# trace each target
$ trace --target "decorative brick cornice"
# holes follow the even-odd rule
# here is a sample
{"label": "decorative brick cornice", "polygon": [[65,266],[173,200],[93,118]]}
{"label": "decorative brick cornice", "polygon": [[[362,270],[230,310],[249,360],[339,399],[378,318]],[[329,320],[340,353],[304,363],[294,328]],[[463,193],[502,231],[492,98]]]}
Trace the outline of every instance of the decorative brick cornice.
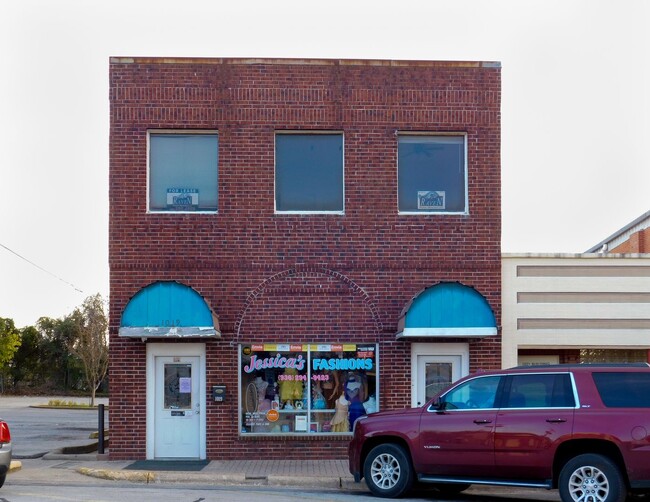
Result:
{"label": "decorative brick cornice", "polygon": [[341,273],[323,267],[298,264],[292,268],[286,269],[269,277],[263,281],[252,291],[248,295],[245,301],[242,309],[238,315],[235,325],[235,338],[233,343],[237,343],[240,339],[240,331],[247,313],[261,295],[273,284],[286,278],[301,277],[311,277],[324,276],[333,278],[347,286],[354,295],[361,298],[364,305],[370,313],[374,322],[376,335],[382,333],[382,325],[377,307],[365,290],[348,277]]}

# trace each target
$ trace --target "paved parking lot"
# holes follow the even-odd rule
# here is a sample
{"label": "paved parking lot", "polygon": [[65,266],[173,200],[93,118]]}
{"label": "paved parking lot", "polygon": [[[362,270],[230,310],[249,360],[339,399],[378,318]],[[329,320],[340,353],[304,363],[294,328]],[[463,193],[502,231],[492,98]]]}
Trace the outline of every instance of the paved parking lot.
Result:
{"label": "paved parking lot", "polygon": [[[40,397],[0,396],[0,417],[8,422],[12,437],[13,455],[16,459],[37,457],[54,450],[67,446],[82,446],[96,441],[89,438],[90,433],[98,431],[98,410],[91,410],[34,408],[34,406],[47,404],[50,400],[55,399],[85,403],[89,402],[88,398],[52,397]],[[108,404],[108,398],[96,399],[97,404]],[[105,414],[105,426],[108,427],[108,410]]]}

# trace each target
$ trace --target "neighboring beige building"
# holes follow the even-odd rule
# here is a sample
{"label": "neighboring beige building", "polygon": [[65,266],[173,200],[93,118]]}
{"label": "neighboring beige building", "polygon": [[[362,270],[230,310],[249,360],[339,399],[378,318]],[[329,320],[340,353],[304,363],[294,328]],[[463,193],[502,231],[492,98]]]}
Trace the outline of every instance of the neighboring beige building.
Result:
{"label": "neighboring beige building", "polygon": [[503,309],[502,344],[502,366],[507,367],[526,364],[583,362],[638,362],[650,360],[650,254],[620,254],[586,253],[582,254],[504,254],[502,258]]}

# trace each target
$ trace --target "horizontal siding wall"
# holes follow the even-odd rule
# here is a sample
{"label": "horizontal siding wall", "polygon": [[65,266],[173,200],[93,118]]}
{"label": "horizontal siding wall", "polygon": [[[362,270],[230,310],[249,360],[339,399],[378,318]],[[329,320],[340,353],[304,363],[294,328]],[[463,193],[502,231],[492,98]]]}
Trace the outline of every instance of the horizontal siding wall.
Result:
{"label": "horizontal siding wall", "polygon": [[650,255],[614,255],[588,254],[536,255],[506,254],[502,256],[503,306],[503,367],[516,366],[518,351],[547,349],[548,354],[555,350],[592,348],[607,349],[650,349]]}

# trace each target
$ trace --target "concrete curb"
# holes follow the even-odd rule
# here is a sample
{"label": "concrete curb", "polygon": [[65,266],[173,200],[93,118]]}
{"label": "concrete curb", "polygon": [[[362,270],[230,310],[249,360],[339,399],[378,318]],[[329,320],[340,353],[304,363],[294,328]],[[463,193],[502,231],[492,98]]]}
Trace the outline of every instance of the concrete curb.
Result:
{"label": "concrete curb", "polygon": [[82,453],[76,454],[64,453],[62,449],[57,449],[45,454],[41,456],[45,460],[76,460],[83,461],[81,460],[92,461],[97,460],[97,453]]}
{"label": "concrete curb", "polygon": [[306,476],[300,477],[281,475],[268,475],[267,480],[269,485],[280,486],[294,486],[303,487],[316,486],[324,488],[337,489],[345,488],[346,490],[357,491],[365,491],[365,484],[355,483],[353,479],[338,477],[321,477],[317,476],[313,477]]}
{"label": "concrete curb", "polygon": [[221,485],[225,484],[230,485],[236,484],[239,485],[248,484],[252,481],[261,481],[258,479],[249,479],[243,474],[236,474],[202,473],[182,471],[183,472],[159,471],[157,474],[158,478],[161,483],[185,483],[189,482],[198,484],[211,485]]}
{"label": "concrete curb", "polygon": [[81,474],[92,477],[109,480],[116,480],[136,482],[147,483],[147,484],[157,482],[157,476],[154,472],[148,471],[118,471],[102,469],[96,469],[84,467],[80,467],[76,471]]}
{"label": "concrete curb", "polygon": [[259,485],[282,486],[317,487],[332,489],[339,489],[344,488],[351,491],[365,491],[365,485],[357,483],[350,479],[338,477],[312,477],[302,476],[268,475],[255,476],[242,474],[210,473],[205,473],[166,471],[127,471],[81,467],[75,470],[80,474],[101,479],[127,481],[138,483],[192,483],[208,485]]}

